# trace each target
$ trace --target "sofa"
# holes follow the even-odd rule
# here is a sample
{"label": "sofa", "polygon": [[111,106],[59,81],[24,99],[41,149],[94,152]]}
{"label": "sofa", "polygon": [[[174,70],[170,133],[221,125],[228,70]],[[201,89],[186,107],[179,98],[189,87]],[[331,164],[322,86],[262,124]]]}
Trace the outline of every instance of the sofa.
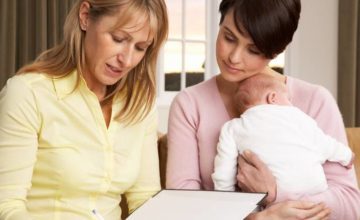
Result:
{"label": "sofa", "polygon": [[[350,128],[346,128],[346,131],[349,144],[350,147],[355,154],[355,159],[354,164],[357,177],[358,184],[360,187],[360,127],[348,127]],[[158,142],[159,164],[161,183],[162,188],[165,188],[165,182],[167,155],[167,138],[166,134],[159,134]],[[125,219],[127,215],[128,217],[128,212],[126,204],[126,199],[123,197],[122,201],[120,205],[121,205],[123,211],[122,215],[122,219]]]}
{"label": "sofa", "polygon": [[346,128],[346,131],[349,144],[350,148],[351,148],[355,155],[355,160],[354,162],[355,170],[357,178],[358,185],[360,188],[360,127],[353,127],[349,128]]}

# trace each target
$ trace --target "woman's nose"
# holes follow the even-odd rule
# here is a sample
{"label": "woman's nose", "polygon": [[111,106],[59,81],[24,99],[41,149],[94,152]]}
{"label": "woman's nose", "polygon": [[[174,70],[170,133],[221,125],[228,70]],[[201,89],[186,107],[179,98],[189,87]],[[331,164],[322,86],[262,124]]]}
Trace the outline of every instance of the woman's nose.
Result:
{"label": "woman's nose", "polygon": [[130,67],[131,65],[132,58],[133,54],[133,49],[129,46],[125,46],[127,47],[122,48],[122,50],[118,53],[117,58],[120,63],[121,63],[122,67]]}
{"label": "woman's nose", "polygon": [[242,62],[244,53],[243,54],[243,49],[239,47],[237,47],[233,49],[229,55],[229,59],[230,63],[235,64],[241,63]]}

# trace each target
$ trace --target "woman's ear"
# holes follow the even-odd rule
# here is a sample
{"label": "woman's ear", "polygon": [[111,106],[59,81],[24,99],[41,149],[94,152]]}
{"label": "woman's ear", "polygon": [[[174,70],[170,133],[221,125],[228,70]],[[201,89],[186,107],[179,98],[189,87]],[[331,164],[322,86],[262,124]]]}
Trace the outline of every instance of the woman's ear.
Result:
{"label": "woman's ear", "polygon": [[275,104],[277,101],[277,96],[276,92],[272,91],[273,92],[269,92],[266,97],[267,104]]}
{"label": "woman's ear", "polygon": [[87,29],[89,17],[90,3],[86,1],[83,1],[80,6],[79,12],[79,16],[80,26],[81,30],[86,31]]}

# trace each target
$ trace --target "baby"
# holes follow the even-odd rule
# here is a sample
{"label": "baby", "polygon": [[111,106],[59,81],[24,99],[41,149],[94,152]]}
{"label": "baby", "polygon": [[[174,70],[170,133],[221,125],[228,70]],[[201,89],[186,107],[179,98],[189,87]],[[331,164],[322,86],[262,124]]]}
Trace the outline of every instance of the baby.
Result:
{"label": "baby", "polygon": [[263,74],[257,74],[240,82],[239,88],[234,98],[241,116],[224,124],[222,128],[217,148],[217,155],[215,159],[215,170],[212,176],[216,190],[234,191],[236,182],[237,162],[238,155],[248,149],[255,153],[269,168],[276,179],[278,187],[290,194],[314,194],[323,191],[328,187],[322,164],[327,160],[339,163],[348,168],[352,166],[354,156],[349,147],[324,134],[313,119],[291,104],[286,86],[271,76]]}

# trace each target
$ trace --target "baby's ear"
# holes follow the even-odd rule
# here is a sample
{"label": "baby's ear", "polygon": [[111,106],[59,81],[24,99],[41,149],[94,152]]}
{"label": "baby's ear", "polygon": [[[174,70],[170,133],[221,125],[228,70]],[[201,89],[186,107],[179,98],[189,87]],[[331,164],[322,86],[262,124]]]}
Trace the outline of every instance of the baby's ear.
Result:
{"label": "baby's ear", "polygon": [[276,92],[272,91],[273,92],[269,92],[266,97],[267,104],[275,104],[276,102],[277,97],[275,96],[277,96]]}

